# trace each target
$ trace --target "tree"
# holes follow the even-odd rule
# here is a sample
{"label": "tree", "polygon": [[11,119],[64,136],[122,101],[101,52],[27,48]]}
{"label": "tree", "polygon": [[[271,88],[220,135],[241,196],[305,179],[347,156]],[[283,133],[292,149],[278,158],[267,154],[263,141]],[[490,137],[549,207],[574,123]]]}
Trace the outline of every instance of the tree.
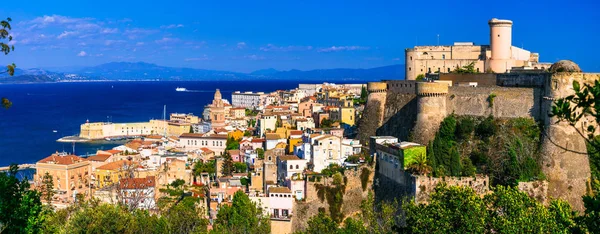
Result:
{"label": "tree", "polygon": [[231,176],[235,169],[231,155],[227,152],[226,151],[223,155],[223,161],[221,173],[224,176]]}
{"label": "tree", "polygon": [[215,172],[215,162],[216,161],[212,160],[205,162],[204,162],[200,160],[194,164],[193,171],[193,175],[195,176],[199,176],[203,173],[207,173],[210,175],[214,174]]}
{"label": "tree", "polygon": [[171,233],[191,233],[206,232],[207,228],[208,222],[204,217],[205,211],[199,208],[196,204],[199,200],[199,199],[191,197],[185,197],[182,201],[173,206],[165,215],[165,218],[168,224],[169,229]]}
{"label": "tree", "polygon": [[338,224],[332,220],[329,216],[322,211],[318,211],[320,212],[315,216],[311,217],[307,222],[308,226],[304,233],[309,234],[333,233],[337,233],[338,229]]}
{"label": "tree", "polygon": [[424,74],[421,74],[417,75],[417,76],[415,80],[418,81],[424,81],[426,77],[425,76]]}
{"label": "tree", "polygon": [[479,73],[475,68],[475,62],[474,62],[469,63],[469,64],[462,67],[458,67],[458,65],[452,73],[465,74],[472,74]]}
{"label": "tree", "polygon": [[194,133],[194,129],[193,126],[190,126],[189,134],[190,133]]}
{"label": "tree", "polygon": [[234,165],[235,171],[238,173],[243,173],[247,172],[247,167],[246,163],[239,162],[235,162]]}
{"label": "tree", "polygon": [[42,185],[41,190],[42,196],[46,201],[49,206],[55,193],[54,189],[54,185],[52,176],[47,172],[46,172],[43,177],[42,180]]}
{"label": "tree", "polygon": [[224,205],[220,208],[211,233],[231,233],[235,234],[240,233],[259,234],[271,232],[270,219],[265,213],[262,208],[250,200],[248,196],[242,191],[237,191],[234,195],[231,206]]}
{"label": "tree", "polygon": [[[10,23],[12,20],[10,17],[5,20],[0,21],[0,51],[6,55],[15,50],[14,49],[14,45],[10,45],[13,38],[11,34],[10,35],[10,30],[12,30]],[[7,65],[7,70],[0,72],[0,75],[4,73],[8,73],[8,75],[13,76],[15,71],[16,66],[13,62],[12,64]],[[5,97],[1,97],[1,106],[7,109],[11,107],[12,103]],[[8,43],[3,43],[4,39],[8,41]]]}
{"label": "tree", "polygon": [[259,159],[264,159],[264,149],[262,148],[258,148],[257,150],[256,148],[256,152]]}
{"label": "tree", "polygon": [[232,137],[231,137],[227,139],[226,144],[226,150],[236,150],[240,148],[239,141],[236,140]]}
{"label": "tree", "polygon": [[9,168],[8,172],[0,172],[0,232],[5,233],[39,233],[44,220],[43,209],[40,197],[40,193],[34,190],[30,190],[30,186],[27,180],[20,180],[15,177],[18,171],[18,166],[13,164]]}
{"label": "tree", "polygon": [[425,155],[423,154],[419,154],[415,157],[415,161],[408,165],[407,166],[407,171],[411,173],[412,174],[422,175],[426,175],[430,173],[432,171],[432,167],[429,165]]}

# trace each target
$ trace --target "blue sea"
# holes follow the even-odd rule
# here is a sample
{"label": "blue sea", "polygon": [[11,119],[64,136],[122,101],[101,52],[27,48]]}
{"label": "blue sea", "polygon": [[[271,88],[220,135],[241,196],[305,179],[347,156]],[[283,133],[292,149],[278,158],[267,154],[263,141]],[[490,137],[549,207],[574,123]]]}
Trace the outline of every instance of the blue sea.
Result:
{"label": "blue sea", "polygon": [[[8,97],[14,105],[8,109],[0,109],[0,166],[5,166],[11,163],[33,163],[57,151],[73,152],[73,144],[55,142],[61,137],[79,134],[80,125],[88,120],[92,122],[126,122],[147,121],[151,119],[162,119],[163,108],[166,104],[167,116],[172,112],[191,113],[201,116],[204,106],[212,101],[215,89],[220,89],[224,98],[230,100],[232,91],[257,91],[270,92],[279,89],[292,89],[298,87],[298,83],[316,83],[297,81],[196,81],[174,82],[159,81],[155,82],[83,82],[61,83],[19,84],[0,84],[0,97]],[[98,149],[109,149],[117,145],[112,144],[78,143],[74,146],[76,155],[94,154]],[[176,92],[175,87],[184,87],[195,92]]]}

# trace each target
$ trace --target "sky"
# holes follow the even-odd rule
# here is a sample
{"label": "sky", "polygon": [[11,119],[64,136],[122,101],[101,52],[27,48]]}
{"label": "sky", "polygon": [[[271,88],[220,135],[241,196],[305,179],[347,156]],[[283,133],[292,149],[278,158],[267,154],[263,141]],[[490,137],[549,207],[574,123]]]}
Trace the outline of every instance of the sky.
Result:
{"label": "sky", "polygon": [[555,62],[562,59],[570,59],[579,64],[583,71],[600,72],[600,48],[597,44],[600,40],[600,0],[545,1],[454,1],[440,0],[418,1],[238,1],[143,1],[137,0],[73,1],[21,0],[4,4],[0,10],[0,18],[11,17],[15,51],[6,56],[0,56],[0,64],[16,63],[19,68],[47,68],[92,66],[110,62],[147,62],[165,66],[248,72],[269,68],[281,70],[298,69],[302,70],[336,68],[368,68],[404,63],[404,49],[419,45],[449,45],[456,41],[466,41],[484,45],[489,44],[489,28],[486,22],[493,17],[513,20],[513,45],[538,53],[542,62]]}

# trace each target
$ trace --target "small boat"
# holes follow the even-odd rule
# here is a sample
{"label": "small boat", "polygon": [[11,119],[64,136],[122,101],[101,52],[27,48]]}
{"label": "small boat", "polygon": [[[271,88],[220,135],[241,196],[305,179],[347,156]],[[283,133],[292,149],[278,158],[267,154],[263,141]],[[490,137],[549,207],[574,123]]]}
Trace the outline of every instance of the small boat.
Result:
{"label": "small boat", "polygon": [[111,141],[111,138],[105,138],[106,141]]}
{"label": "small boat", "polygon": [[58,131],[57,130],[53,130],[53,133],[57,133]]}
{"label": "small boat", "polygon": [[176,91],[180,92],[184,92],[188,90],[187,89],[183,87],[178,87],[177,86]]}

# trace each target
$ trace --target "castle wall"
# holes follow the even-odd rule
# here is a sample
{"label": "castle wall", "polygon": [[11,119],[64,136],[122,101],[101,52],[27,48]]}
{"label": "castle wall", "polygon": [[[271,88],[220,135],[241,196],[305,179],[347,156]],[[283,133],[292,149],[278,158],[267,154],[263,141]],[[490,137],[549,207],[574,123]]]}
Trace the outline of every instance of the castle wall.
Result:
{"label": "castle wall", "polygon": [[412,131],[414,137],[413,141],[421,144],[426,145],[433,139],[438,129],[440,124],[447,114],[446,103],[448,91],[448,84],[443,83],[419,82],[417,85],[416,93],[417,91],[417,113],[416,120],[413,132]]}
{"label": "castle wall", "polygon": [[[579,135],[573,127],[563,122],[556,123],[556,118],[551,118],[544,115],[544,122],[545,126],[542,142],[542,168],[548,180],[548,196],[555,198],[561,198],[566,200],[576,209],[580,211],[584,210],[581,196],[585,194],[589,185],[590,172],[589,161],[584,138]],[[600,80],[600,74],[566,73],[554,73],[546,80],[545,89],[546,95],[543,101],[543,110],[545,113],[549,112],[552,105],[552,101],[559,98],[563,98],[574,93],[572,85],[573,81],[579,81],[581,85],[586,83],[590,84],[596,80]],[[581,122],[576,126],[581,128]]]}
{"label": "castle wall", "polygon": [[490,73],[465,74],[449,73],[440,73],[439,76],[439,80],[444,81],[452,81],[452,86],[458,86],[458,84],[462,83],[477,82],[477,87],[488,86],[496,86],[496,74]]}
{"label": "castle wall", "polygon": [[[539,120],[541,115],[540,105],[542,96],[541,89],[526,88],[492,87],[459,87],[453,86],[449,88],[446,112],[458,115],[481,116],[487,116],[492,115],[497,118],[506,118],[529,117]],[[490,105],[490,99],[494,104]],[[494,94],[496,96],[491,98]]]}
{"label": "castle wall", "polygon": [[384,108],[386,104],[387,91],[388,87],[385,82],[369,82],[367,85],[367,89],[369,93],[366,105],[362,117],[359,121],[359,125],[358,130],[359,133],[358,138],[363,142],[368,142],[370,136],[376,135],[376,130],[381,126],[383,122],[384,112]]}

